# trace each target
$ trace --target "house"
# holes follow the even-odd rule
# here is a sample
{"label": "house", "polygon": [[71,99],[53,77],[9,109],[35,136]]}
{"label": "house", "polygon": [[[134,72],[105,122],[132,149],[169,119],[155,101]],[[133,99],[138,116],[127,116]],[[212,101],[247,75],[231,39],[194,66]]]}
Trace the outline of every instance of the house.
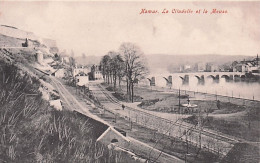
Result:
{"label": "house", "polygon": [[58,69],[52,74],[56,77],[61,78],[65,77],[66,73],[65,69]]}
{"label": "house", "polygon": [[90,68],[88,67],[78,67],[80,68],[77,67],[75,68],[73,68],[73,72],[72,73],[73,77],[74,77],[80,73],[82,72],[86,74],[88,74],[90,72]]}
{"label": "house", "polygon": [[96,80],[102,80],[103,79],[103,75],[101,71],[100,70],[100,66],[96,65],[93,65],[91,68],[91,74],[93,75],[93,79]]}
{"label": "house", "polygon": [[255,73],[259,73],[259,59],[257,54],[257,57],[252,60],[247,61],[245,60],[238,62],[236,61],[232,63],[234,73],[235,72],[240,72],[253,73],[251,72]]}
{"label": "house", "polygon": [[247,64],[239,63],[234,66],[233,67],[233,72],[248,72],[248,65]]}
{"label": "house", "polygon": [[85,72],[81,72],[75,76],[76,84],[78,86],[88,86],[89,82],[89,78],[88,74],[84,73]]}

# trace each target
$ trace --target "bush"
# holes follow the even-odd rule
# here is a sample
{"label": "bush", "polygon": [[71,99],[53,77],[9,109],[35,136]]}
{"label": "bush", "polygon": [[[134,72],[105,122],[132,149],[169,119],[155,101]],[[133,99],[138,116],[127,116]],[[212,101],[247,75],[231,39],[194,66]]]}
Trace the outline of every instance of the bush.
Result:
{"label": "bush", "polygon": [[157,98],[158,99],[148,100],[144,100],[140,103],[142,104],[137,105],[142,108],[143,107],[145,107],[153,105],[159,101],[161,100]]}

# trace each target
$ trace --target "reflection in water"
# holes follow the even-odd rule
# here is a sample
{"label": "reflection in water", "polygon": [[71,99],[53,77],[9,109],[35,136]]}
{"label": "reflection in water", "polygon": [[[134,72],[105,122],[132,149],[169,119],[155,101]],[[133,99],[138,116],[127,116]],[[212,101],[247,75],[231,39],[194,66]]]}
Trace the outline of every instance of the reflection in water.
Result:
{"label": "reflection in water", "polygon": [[[228,96],[238,97],[242,98],[260,100],[260,83],[254,82],[249,83],[247,82],[235,82],[234,80],[228,81],[224,78],[219,77],[219,81],[217,82],[214,81],[213,78],[208,77],[204,76],[204,81],[202,84],[195,75],[189,75],[189,82],[185,84],[183,84],[183,78],[180,77],[180,73],[176,73],[174,74],[154,74],[149,76],[155,76],[155,80],[156,86],[163,87],[167,87],[166,85],[166,81],[164,77],[168,78],[169,75],[172,75],[172,88],[177,89],[181,88],[179,89],[208,93],[221,95]],[[147,81],[143,82],[147,85],[149,84],[149,81]]]}

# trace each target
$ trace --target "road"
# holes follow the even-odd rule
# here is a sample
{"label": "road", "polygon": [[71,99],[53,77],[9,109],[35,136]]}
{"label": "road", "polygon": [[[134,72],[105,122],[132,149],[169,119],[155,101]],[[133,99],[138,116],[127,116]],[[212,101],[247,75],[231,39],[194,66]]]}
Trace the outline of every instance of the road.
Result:
{"label": "road", "polygon": [[50,76],[51,80],[52,80],[53,84],[59,93],[61,97],[62,101],[64,101],[70,110],[72,111],[74,110],[79,112],[91,118],[101,122],[111,127],[111,125],[102,119],[97,116],[90,113],[89,111],[91,107],[91,106],[86,107],[86,105],[85,104],[81,104],[69,91],[65,88],[61,82],[54,77],[52,76]]}

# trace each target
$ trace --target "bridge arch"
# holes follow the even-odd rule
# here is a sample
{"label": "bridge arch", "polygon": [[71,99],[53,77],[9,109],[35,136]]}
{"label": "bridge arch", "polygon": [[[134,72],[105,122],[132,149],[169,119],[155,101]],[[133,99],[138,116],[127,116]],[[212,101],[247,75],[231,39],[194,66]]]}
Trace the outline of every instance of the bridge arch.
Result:
{"label": "bridge arch", "polygon": [[244,75],[239,76],[243,79],[245,79],[247,77]]}
{"label": "bridge arch", "polygon": [[222,75],[221,78],[226,78],[224,79],[229,80],[231,78],[227,75]]}
{"label": "bridge arch", "polygon": [[212,75],[208,75],[210,76],[207,76],[207,78],[212,78],[214,81],[216,78],[216,77]]}
{"label": "bridge arch", "polygon": [[195,76],[198,80],[202,80],[201,79],[199,76],[195,75]]}

